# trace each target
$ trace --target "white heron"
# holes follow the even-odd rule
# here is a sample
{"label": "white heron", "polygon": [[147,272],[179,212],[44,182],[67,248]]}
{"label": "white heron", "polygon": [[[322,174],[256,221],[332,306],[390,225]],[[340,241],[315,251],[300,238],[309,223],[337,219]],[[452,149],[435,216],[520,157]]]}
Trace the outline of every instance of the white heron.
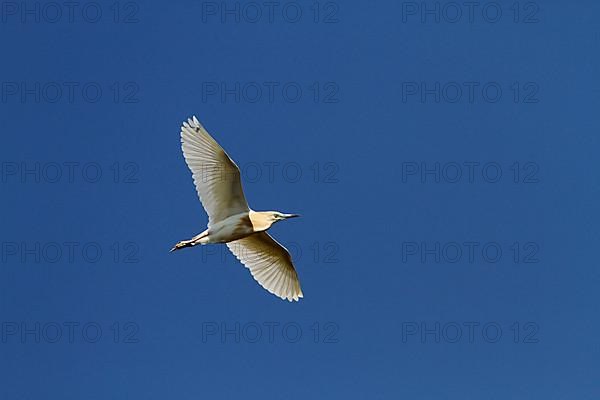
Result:
{"label": "white heron", "polygon": [[198,195],[209,218],[207,229],[190,239],[178,242],[171,251],[193,246],[215,243],[225,243],[238,260],[248,268],[256,281],[269,292],[283,299],[298,301],[303,296],[298,277],[289,252],[266,232],[275,222],[299,216],[295,214],[287,214],[275,211],[266,211],[258,212],[250,209],[243,193],[239,169],[223,149],[210,135],[194,116],[183,123],[181,130],[181,141],[184,158],[192,174]]}

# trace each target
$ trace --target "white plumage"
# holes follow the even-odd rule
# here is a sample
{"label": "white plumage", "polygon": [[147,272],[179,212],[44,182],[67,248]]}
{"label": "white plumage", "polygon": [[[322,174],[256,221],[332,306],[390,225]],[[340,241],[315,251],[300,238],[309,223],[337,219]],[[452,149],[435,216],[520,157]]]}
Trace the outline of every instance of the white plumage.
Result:
{"label": "white plumage", "polygon": [[218,243],[226,243],[231,252],[249,269],[253,277],[263,288],[283,299],[298,301],[303,295],[295,268],[289,252],[266,232],[275,222],[298,216],[294,214],[286,214],[275,211],[256,212],[249,208],[243,192],[239,169],[234,162],[204,128],[195,117],[183,123],[181,130],[182,149],[187,165],[191,171],[198,195],[209,217],[208,229],[189,240],[180,241],[170,251],[201,244]]}

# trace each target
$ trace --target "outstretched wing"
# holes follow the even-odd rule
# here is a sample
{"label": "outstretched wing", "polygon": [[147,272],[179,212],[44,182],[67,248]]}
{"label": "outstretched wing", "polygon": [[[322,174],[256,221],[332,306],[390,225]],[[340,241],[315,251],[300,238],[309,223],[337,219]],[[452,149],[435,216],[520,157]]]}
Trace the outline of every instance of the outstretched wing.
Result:
{"label": "outstretched wing", "polygon": [[239,169],[223,149],[209,134],[195,117],[182,124],[181,133],[182,150],[187,164],[192,173],[198,195],[209,217],[209,226],[230,216],[250,211],[242,189]]}
{"label": "outstretched wing", "polygon": [[227,243],[229,249],[250,271],[255,280],[264,288],[271,293],[283,299],[298,301],[303,295],[300,285],[297,273],[293,265],[291,257],[287,249],[265,232],[259,232],[246,237],[242,239]]}

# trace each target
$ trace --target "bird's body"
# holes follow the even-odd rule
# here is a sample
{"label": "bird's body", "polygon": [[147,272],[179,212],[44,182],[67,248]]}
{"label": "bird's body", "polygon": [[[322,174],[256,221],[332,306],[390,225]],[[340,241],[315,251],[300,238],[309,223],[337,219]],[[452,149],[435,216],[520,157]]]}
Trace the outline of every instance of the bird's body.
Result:
{"label": "bird's body", "polygon": [[200,244],[226,243],[237,240],[258,232],[266,231],[272,225],[273,221],[271,217],[275,212],[271,211],[263,212],[250,211],[230,216],[213,224],[207,229],[193,238],[188,242],[188,246],[192,246]]}
{"label": "bird's body", "polygon": [[253,210],[248,212],[234,215],[216,223],[207,230],[207,243],[225,243],[243,238],[255,232],[253,225],[250,218],[250,213],[253,213]]}
{"label": "bird's body", "polygon": [[265,289],[281,298],[291,301],[303,297],[297,274],[293,265],[289,252],[266,232],[275,222],[298,216],[294,214],[285,214],[275,211],[256,212],[250,209],[246,201],[241,184],[239,168],[202,126],[195,117],[183,123],[181,133],[182,149],[187,163],[192,173],[199,197],[209,216],[208,228],[189,240],[180,241],[170,251],[194,246],[216,243],[225,243],[235,256],[250,270],[252,275]]}

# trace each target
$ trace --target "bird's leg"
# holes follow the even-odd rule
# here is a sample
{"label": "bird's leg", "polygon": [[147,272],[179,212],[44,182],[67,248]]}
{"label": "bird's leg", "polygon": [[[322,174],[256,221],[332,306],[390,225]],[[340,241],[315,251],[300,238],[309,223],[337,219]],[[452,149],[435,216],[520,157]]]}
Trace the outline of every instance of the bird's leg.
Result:
{"label": "bird's leg", "polygon": [[176,244],[175,245],[170,251],[171,252],[176,251],[174,250],[179,250],[186,247],[193,246],[193,240],[183,240],[185,241],[181,241]]}
{"label": "bird's leg", "polygon": [[195,236],[191,239],[178,242],[170,251],[171,252],[187,247],[194,246],[198,244],[204,244],[207,242],[208,236],[208,229],[203,232]]}

